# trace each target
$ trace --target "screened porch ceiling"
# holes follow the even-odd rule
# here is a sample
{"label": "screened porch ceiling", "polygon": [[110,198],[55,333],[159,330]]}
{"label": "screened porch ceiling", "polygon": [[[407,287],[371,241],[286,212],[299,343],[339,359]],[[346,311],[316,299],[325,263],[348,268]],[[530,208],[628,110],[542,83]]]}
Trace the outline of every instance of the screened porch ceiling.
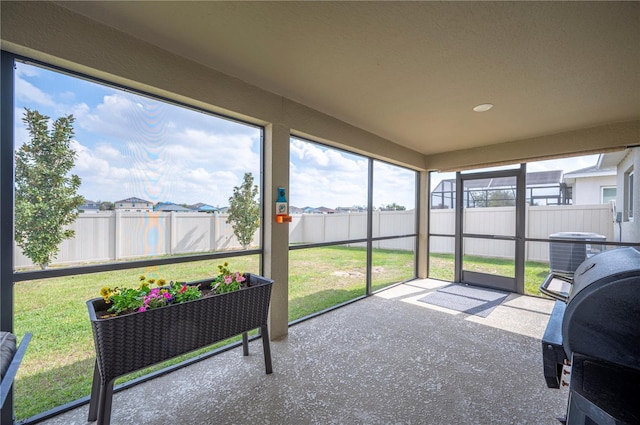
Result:
{"label": "screened porch ceiling", "polygon": [[[68,9],[178,55],[307,106],[428,156],[516,141],[530,144],[527,139],[638,120],[640,113],[640,2],[187,2],[90,2],[55,2]],[[491,102],[495,108],[483,113],[473,112],[473,106]],[[569,150],[577,152],[583,149],[578,139]]]}

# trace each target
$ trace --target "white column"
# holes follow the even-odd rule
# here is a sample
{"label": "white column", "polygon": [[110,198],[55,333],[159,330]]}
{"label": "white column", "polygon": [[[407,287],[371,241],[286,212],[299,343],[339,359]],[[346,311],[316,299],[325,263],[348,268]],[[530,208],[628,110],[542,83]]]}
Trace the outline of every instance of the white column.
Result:
{"label": "white column", "polygon": [[264,241],[263,272],[265,276],[274,280],[269,317],[269,327],[270,339],[275,340],[287,335],[288,331],[288,267],[289,223],[275,223],[275,201],[277,197],[277,188],[283,186],[286,190],[287,200],[290,201],[289,192],[289,169],[290,131],[288,127],[281,125],[267,125],[265,131],[264,201]]}
{"label": "white column", "polygon": [[430,192],[429,181],[429,173],[426,171],[420,171],[419,206],[419,213],[420,211],[418,233],[417,272],[419,278],[427,278],[429,241],[427,230],[429,221],[428,198]]}

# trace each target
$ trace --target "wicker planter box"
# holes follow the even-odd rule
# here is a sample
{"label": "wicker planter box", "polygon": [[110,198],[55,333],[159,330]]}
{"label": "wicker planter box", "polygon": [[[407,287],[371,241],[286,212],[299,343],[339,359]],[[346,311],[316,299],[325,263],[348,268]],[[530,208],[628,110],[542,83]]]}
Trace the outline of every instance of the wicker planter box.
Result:
{"label": "wicker planter box", "polygon": [[[87,301],[96,351],[96,358],[88,421],[98,420],[98,425],[109,425],[114,381],[118,377],[215,343],[243,333],[243,354],[248,356],[248,340],[246,332],[259,328],[262,336],[266,374],[272,373],[269,339],[267,327],[267,318],[273,281],[264,277],[246,273],[248,287],[238,291],[212,296],[137,313],[103,319],[97,319],[96,312],[108,309],[103,299],[98,298]],[[190,285],[201,284],[202,289],[208,288],[212,279],[188,283]]]}

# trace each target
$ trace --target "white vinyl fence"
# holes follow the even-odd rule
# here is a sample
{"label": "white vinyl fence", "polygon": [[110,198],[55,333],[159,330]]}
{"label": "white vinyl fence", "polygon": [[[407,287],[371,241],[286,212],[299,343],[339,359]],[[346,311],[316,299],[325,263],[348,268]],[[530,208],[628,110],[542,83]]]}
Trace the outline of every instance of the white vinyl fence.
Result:
{"label": "white vinyl fence", "polygon": [[[57,258],[51,263],[68,265],[95,262],[116,261],[153,256],[225,251],[241,249],[230,224],[226,223],[228,215],[184,212],[154,212],[150,213],[110,211],[97,213],[81,213],[72,227],[75,231],[75,238],[62,242]],[[366,238],[366,213],[350,213],[346,214],[305,214],[293,216],[293,222],[289,224],[290,243],[316,243]],[[409,234],[415,231],[415,211],[375,211],[374,216],[374,236],[385,236]],[[414,250],[415,238],[398,239],[375,242],[374,248]],[[21,249],[16,245],[15,268],[33,267],[32,262],[22,254]],[[260,234],[258,230],[251,246],[259,246]],[[365,244],[351,244],[355,246]]]}
{"label": "white vinyl fence", "polygon": [[[184,212],[153,212],[149,213],[109,211],[97,213],[81,213],[75,223],[71,226],[75,231],[75,237],[62,243],[56,259],[51,264],[77,264],[95,262],[116,261],[153,256],[223,251],[242,248],[233,233],[231,225],[226,224],[227,214],[212,214]],[[32,266],[32,262],[23,255],[20,248],[16,246],[15,268]],[[256,232],[254,243],[258,244],[260,232]]]}
{"label": "white vinyl fence", "polygon": [[[153,256],[223,251],[241,249],[225,214],[184,213],[180,212],[159,212],[147,213],[110,211],[98,213],[81,213],[72,227],[76,233],[75,238],[63,242],[54,264],[68,265],[95,262],[116,261]],[[612,213],[609,205],[581,206],[527,207],[527,237],[546,238],[552,233],[581,231],[601,234],[613,241]],[[317,243],[366,238],[366,213],[345,213],[341,214],[311,214],[293,215],[293,222],[288,225],[290,244]],[[503,235],[513,234],[515,216],[512,207],[466,209],[466,232]],[[373,215],[373,237],[413,234],[415,230],[415,210],[405,211],[376,211]],[[487,244],[485,240],[478,240],[476,244],[465,246],[465,252],[472,255],[497,257],[513,255],[511,243]],[[454,210],[430,210],[431,233],[453,234],[455,219]],[[415,237],[375,241],[374,248],[405,250],[414,251]],[[548,261],[548,243],[527,243],[527,260]],[[430,241],[430,251],[438,253],[453,253],[453,238],[433,237]],[[15,268],[32,267],[31,261],[16,247]],[[259,246],[260,231],[257,231],[252,246]]]}
{"label": "white vinyl fence", "polygon": [[[342,213],[340,214],[310,214],[294,215],[289,230],[290,244],[331,242],[352,239],[363,239],[367,237],[367,213]],[[373,237],[396,236],[416,233],[415,210],[407,211],[373,211]],[[413,251],[415,247],[415,238],[402,238],[374,242],[373,248],[404,250]],[[363,244],[352,244],[349,246],[366,246]]]}
{"label": "white vinyl fence", "polygon": [[[580,232],[595,233],[606,237],[606,241],[614,241],[613,213],[610,204],[596,205],[538,206],[526,206],[526,238],[548,239],[551,234],[562,232]],[[465,209],[465,233],[501,235],[514,235],[515,223],[515,210],[511,207],[494,207],[492,208],[475,208]],[[515,245],[511,242],[493,241],[469,238],[465,242],[465,254],[498,258],[513,258]],[[449,208],[441,210],[431,210],[430,221],[430,232],[440,234],[455,234],[455,211]],[[526,261],[549,262],[549,244],[540,242],[526,242]],[[431,253],[454,253],[454,237],[432,237],[429,242]]]}

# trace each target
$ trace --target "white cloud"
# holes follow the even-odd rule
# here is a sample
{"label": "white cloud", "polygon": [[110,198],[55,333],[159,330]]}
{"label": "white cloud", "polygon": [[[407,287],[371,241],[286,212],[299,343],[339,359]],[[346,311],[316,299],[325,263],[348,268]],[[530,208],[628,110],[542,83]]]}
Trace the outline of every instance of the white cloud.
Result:
{"label": "white cloud", "polygon": [[374,171],[374,186],[373,203],[374,207],[380,207],[395,203],[409,209],[415,209],[415,173],[410,170],[380,162],[375,162]]}
{"label": "white cloud", "polygon": [[361,170],[363,160],[366,164],[366,159],[334,149],[322,147],[316,144],[305,142],[299,140],[293,139],[291,143],[290,152],[291,157],[297,160],[296,162],[300,164],[303,163],[310,167],[319,168],[329,168],[334,171],[338,171],[353,172]]}
{"label": "white cloud", "polygon": [[113,161],[121,161],[125,159],[121,152],[111,145],[107,143],[102,143],[97,145],[95,149],[96,155],[106,160]]}
{"label": "white cloud", "polygon": [[34,75],[32,71],[30,75],[29,72],[20,72],[16,71],[15,86],[16,97],[19,102],[30,103],[36,103],[37,105],[50,106],[54,106],[55,102],[51,95],[38,88],[31,83],[22,78],[23,74],[29,76]]}
{"label": "white cloud", "polygon": [[[361,156],[326,147],[313,143],[293,139],[291,145],[290,177],[291,181],[290,204],[297,207],[311,206],[316,207],[323,206],[331,208],[367,205],[368,181],[368,159]],[[411,170],[377,161],[374,164],[374,193],[373,206],[378,207],[394,203],[404,206],[409,209],[415,208],[415,175]]]}
{"label": "white cloud", "polygon": [[29,138],[29,133],[27,129],[21,119],[23,115],[24,110],[20,108],[15,108],[14,111],[15,120],[14,133],[14,137],[15,149],[17,149],[25,143]]}
{"label": "white cloud", "polygon": [[154,202],[167,200],[178,203],[204,202],[221,206],[226,205],[234,187],[241,183],[244,172],[253,172],[256,183],[259,183],[260,161],[259,152],[260,130],[225,119],[96,84],[26,64],[19,64],[17,68],[15,133],[17,147],[28,140],[28,133],[19,119],[25,105],[53,117],[73,114],[75,118],[73,147],[78,154],[73,172],[82,178],[81,194],[90,199],[114,201],[135,195]]}
{"label": "white cloud", "polygon": [[91,108],[84,103],[75,105],[75,111],[85,137],[93,136],[94,141],[83,148],[82,153],[83,164],[76,167],[84,173],[82,188],[88,192],[98,192],[103,200],[114,200],[137,196],[154,202],[169,201],[180,203],[204,202],[222,206],[226,205],[233,186],[240,184],[244,171],[253,171],[255,180],[259,179],[259,155],[257,148],[258,130],[208,116],[124,93],[103,95],[101,103]]}
{"label": "white cloud", "polygon": [[303,207],[309,206],[316,207],[322,206],[330,208],[358,205],[363,206],[367,205],[367,192],[368,160],[362,157],[314,144],[294,139],[291,143],[290,183],[290,206]]}

